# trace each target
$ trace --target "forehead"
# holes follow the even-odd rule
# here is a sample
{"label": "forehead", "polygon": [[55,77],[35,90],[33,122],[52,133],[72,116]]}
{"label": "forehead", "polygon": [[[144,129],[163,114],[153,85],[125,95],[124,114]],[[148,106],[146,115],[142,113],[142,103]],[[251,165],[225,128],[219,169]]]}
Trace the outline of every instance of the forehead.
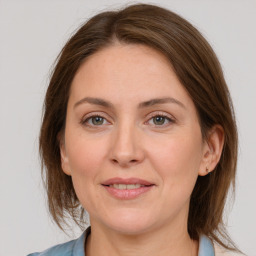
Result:
{"label": "forehead", "polygon": [[156,50],[147,46],[136,44],[127,44],[115,43],[115,44],[100,50],[86,59],[77,72],[73,80],[71,88],[71,96],[77,99],[82,96],[99,97],[110,97],[114,100],[118,100],[122,96],[131,100],[141,97],[141,101],[154,97],[162,97],[167,96],[180,98],[191,103],[191,99],[184,88],[173,70],[170,62],[165,56]]}

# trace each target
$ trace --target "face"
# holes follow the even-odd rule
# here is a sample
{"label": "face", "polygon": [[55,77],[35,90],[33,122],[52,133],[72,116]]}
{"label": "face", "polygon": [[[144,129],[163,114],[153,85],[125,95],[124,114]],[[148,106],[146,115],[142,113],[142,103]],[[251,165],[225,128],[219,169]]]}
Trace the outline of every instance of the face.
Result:
{"label": "face", "polygon": [[191,99],[179,81],[166,58],[155,50],[141,45],[123,44],[117,43],[109,47],[99,51],[87,59],[79,69],[73,80],[67,110],[65,135],[61,143],[62,166],[65,173],[71,175],[76,193],[82,205],[89,213],[92,225],[96,225],[116,231],[128,234],[135,234],[173,225],[186,226],[190,196],[200,170],[205,167],[204,158],[206,146],[202,139],[200,127],[195,107]]}

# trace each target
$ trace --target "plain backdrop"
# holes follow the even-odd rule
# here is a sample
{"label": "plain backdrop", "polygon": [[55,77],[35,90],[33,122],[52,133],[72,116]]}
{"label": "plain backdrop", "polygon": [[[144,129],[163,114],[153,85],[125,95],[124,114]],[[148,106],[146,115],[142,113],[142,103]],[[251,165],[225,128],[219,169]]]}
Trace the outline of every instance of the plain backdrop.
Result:
{"label": "plain backdrop", "polygon": [[[0,256],[26,255],[31,252],[40,251],[58,243],[67,241],[81,234],[76,228],[67,235],[63,234],[51,221],[46,207],[45,194],[41,180],[38,153],[38,137],[41,119],[41,109],[51,67],[57,55],[65,42],[76,28],[93,15],[100,11],[119,7],[126,3],[136,3],[129,1],[101,0],[60,0],[33,0],[29,1],[21,0],[0,0],[0,173]],[[210,42],[217,54],[222,64],[227,82],[230,88],[236,111],[240,140],[236,197],[233,208],[229,207],[231,213],[227,218],[229,232],[234,240],[244,252],[251,256],[256,256],[255,248],[256,236],[256,169],[255,165],[256,153],[256,16],[256,1],[237,0],[160,0],[158,1],[139,1],[146,3],[157,3],[176,12],[194,24]]]}

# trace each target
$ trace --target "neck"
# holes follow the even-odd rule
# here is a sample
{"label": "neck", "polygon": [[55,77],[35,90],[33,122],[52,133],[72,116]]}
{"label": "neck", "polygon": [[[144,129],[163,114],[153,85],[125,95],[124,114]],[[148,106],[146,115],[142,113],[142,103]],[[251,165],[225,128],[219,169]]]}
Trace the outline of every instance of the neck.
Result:
{"label": "neck", "polygon": [[136,235],[130,235],[124,234],[105,228],[99,228],[99,226],[95,225],[91,222],[92,225],[91,230],[91,235],[88,237],[86,247],[86,256],[101,256],[105,255],[118,256],[151,256],[156,255],[167,256],[191,256],[196,256],[198,252],[198,242],[191,240],[186,227],[177,227],[175,228],[163,227]]}

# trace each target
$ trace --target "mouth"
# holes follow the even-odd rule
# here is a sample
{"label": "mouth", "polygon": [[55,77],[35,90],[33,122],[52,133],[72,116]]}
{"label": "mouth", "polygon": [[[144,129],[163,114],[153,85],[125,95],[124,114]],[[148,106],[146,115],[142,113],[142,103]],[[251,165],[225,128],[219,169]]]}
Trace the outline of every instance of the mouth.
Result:
{"label": "mouth", "polygon": [[152,182],[145,180],[133,177],[124,179],[124,178],[115,177],[107,180],[102,183],[103,186],[107,186],[114,187],[118,189],[132,189],[139,188],[145,186],[150,186],[154,185]]}
{"label": "mouth", "polygon": [[126,200],[130,199],[134,199],[147,192],[151,190],[151,189],[156,185],[148,181],[136,178],[123,179],[121,178],[113,178],[106,181],[101,184],[106,190],[110,195],[118,199]]}
{"label": "mouth", "polygon": [[109,187],[121,190],[137,189],[142,187],[146,187],[153,186],[153,184],[151,185],[134,184],[109,184],[111,185],[107,185],[105,186],[109,186]]}

